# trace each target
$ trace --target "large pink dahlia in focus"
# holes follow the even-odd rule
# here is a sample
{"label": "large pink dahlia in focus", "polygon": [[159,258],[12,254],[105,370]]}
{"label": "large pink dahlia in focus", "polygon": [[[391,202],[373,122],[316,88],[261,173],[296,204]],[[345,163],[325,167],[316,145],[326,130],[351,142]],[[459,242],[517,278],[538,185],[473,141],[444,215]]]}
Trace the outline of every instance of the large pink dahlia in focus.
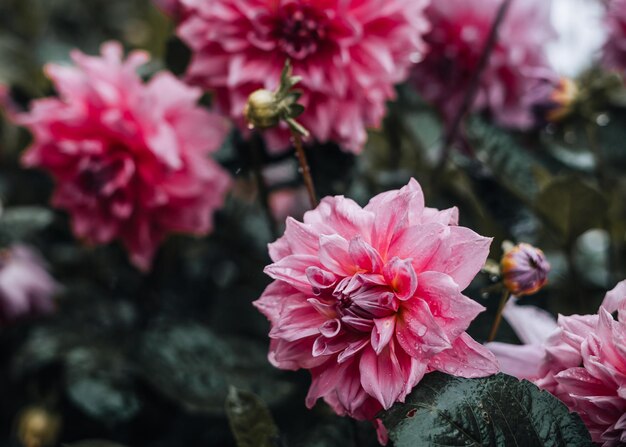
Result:
{"label": "large pink dahlia in focus", "polygon": [[[430,0],[181,0],[186,12],[185,17],[178,29],[178,35],[192,48],[193,56],[187,75],[190,82],[215,91],[219,105],[244,127],[243,110],[249,94],[260,88],[274,89],[277,85],[285,60],[291,59],[295,74],[303,78],[298,87],[304,94],[300,102],[307,110],[298,120],[320,141],[336,140],[346,150],[359,153],[366,140],[366,128],[379,126],[385,111],[385,102],[395,96],[393,85],[406,79],[412,62],[419,59],[424,48],[422,36],[428,27],[423,10]],[[281,133],[269,132],[270,144],[276,150],[288,145]]]}
{"label": "large pink dahlia in focus", "polygon": [[316,209],[305,213],[303,223],[287,218],[285,235],[269,246],[273,263],[266,268],[265,272],[275,280],[254,304],[271,322],[269,360],[281,369],[309,369],[313,379],[306,401],[311,408],[322,397],[338,414],[371,420],[382,409],[388,409],[397,401],[402,401],[427,372],[437,370],[464,377],[483,377],[497,372],[498,366],[492,354],[464,332],[483,307],[461,293],[483,265],[489,250],[490,240],[457,225],[458,212],[455,208],[442,211],[425,207],[421,188],[414,179],[406,187],[375,196],[364,209],[343,196],[325,198]]}
{"label": "large pink dahlia in focus", "polygon": [[[499,38],[483,73],[473,108],[476,112],[486,110],[502,125],[519,128],[529,127],[534,121],[529,96],[550,70],[544,48],[547,42],[555,36],[550,23],[551,0],[517,0],[512,3],[500,28]],[[435,104],[446,120],[450,120],[460,108],[464,97],[469,88],[472,77],[476,71],[494,21],[502,0],[435,0],[427,10],[427,16],[431,23],[431,31],[424,37],[430,49],[425,59],[414,67],[414,84],[425,99]]]}
{"label": "large pink dahlia in focus", "polygon": [[71,215],[74,233],[92,243],[102,244],[119,238],[129,251],[132,260],[139,268],[148,269],[159,243],[171,232],[205,234],[212,228],[212,212],[222,204],[230,178],[208,155],[221,145],[227,129],[222,119],[196,106],[201,90],[186,86],[167,72],[158,73],[145,85],[136,73],[136,68],[148,60],[147,54],[133,51],[125,62],[121,45],[112,42],[103,45],[101,57],[91,57],[76,51],[71,54],[76,67],[48,65],[46,69],[61,97],[36,100],[29,113],[17,116],[16,121],[32,130],[34,142],[22,159],[25,165],[42,168],[50,172],[57,182],[52,204],[68,211]]}
{"label": "large pink dahlia in focus", "polygon": [[607,39],[603,49],[603,63],[607,68],[621,72],[626,78],[626,0],[609,0],[606,20],[608,31]]}
{"label": "large pink dahlia in focus", "polygon": [[492,342],[489,346],[501,361],[504,372],[534,381],[537,385],[553,394],[561,400],[573,411],[578,412],[591,433],[593,441],[605,447],[626,445],[626,281],[623,281],[607,294],[597,314],[585,315],[559,316],[557,323],[532,308],[513,305],[509,306],[505,315],[520,337],[528,345],[520,346]]}

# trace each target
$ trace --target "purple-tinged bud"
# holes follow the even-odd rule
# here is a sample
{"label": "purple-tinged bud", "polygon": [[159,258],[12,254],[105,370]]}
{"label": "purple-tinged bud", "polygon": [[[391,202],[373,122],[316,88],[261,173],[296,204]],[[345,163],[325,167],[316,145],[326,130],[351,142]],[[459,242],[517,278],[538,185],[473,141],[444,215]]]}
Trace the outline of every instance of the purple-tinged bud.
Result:
{"label": "purple-tinged bud", "polygon": [[508,250],[503,256],[501,262],[501,272],[504,286],[514,295],[518,296],[529,295],[536,293],[547,283],[548,272],[550,271],[550,266],[543,252],[539,249],[527,243],[521,243]]}

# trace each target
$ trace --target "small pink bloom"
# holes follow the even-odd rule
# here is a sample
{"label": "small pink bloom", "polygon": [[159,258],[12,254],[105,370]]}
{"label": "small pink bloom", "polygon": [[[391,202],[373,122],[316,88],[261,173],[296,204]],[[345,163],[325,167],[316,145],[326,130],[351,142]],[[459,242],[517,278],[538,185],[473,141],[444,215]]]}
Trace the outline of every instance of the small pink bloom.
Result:
{"label": "small pink bloom", "polygon": [[608,0],[608,8],[606,18],[608,33],[607,39],[603,49],[603,62],[604,66],[610,69],[620,71],[626,78],[626,0]]}
{"label": "small pink bloom", "polygon": [[15,245],[10,248],[0,252],[0,322],[7,323],[24,316],[51,313],[54,309],[53,295],[60,289],[58,285],[46,270],[44,262],[38,254],[30,248],[22,245]]}
{"label": "small pink bloom", "polygon": [[501,262],[501,268],[503,283],[506,288],[513,294],[517,296],[530,295],[539,291],[547,282],[550,269],[550,265],[544,255],[543,251],[527,243],[521,243],[508,250],[503,256]]}
{"label": "small pink bloom", "polygon": [[[536,87],[545,71],[550,71],[544,49],[547,42],[555,36],[549,20],[551,1],[537,0],[513,1],[506,17],[500,28],[498,41],[483,73],[474,106],[475,111],[488,111],[496,121],[503,125],[522,128],[531,126],[534,122],[531,104],[526,99]],[[414,82],[419,92],[439,109],[445,119],[450,120],[458,110],[469,87],[473,75],[477,69],[501,0],[435,0],[426,11],[432,25],[431,31],[424,37],[430,49],[425,59],[415,67]]]}
{"label": "small pink bloom", "polygon": [[124,62],[121,44],[111,42],[103,45],[101,57],[91,57],[76,51],[71,54],[77,67],[47,66],[45,71],[52,79],[61,97],[36,100],[30,113],[17,116],[17,122],[29,128],[34,135],[34,142],[23,158],[24,165],[42,168],[50,172],[57,182],[52,204],[71,213],[74,234],[92,243],[103,244],[118,238],[125,244],[135,265],[148,270],[157,247],[169,232],[181,232],[202,235],[211,230],[213,210],[221,206],[229,181],[228,175],[207,155],[219,148],[226,133],[226,125],[222,119],[196,106],[201,90],[188,87],[166,72],[158,73],[145,85],[134,70],[149,59],[146,53],[133,51]]}
{"label": "small pink bloom", "polygon": [[377,413],[404,399],[425,373],[436,370],[464,377],[482,377],[498,372],[497,363],[489,351],[464,332],[471,322],[485,308],[461,293],[484,264],[491,240],[457,225],[458,214],[456,209],[441,211],[425,207],[421,188],[414,179],[406,187],[375,196],[364,209],[351,200],[341,196],[324,198],[316,209],[305,213],[303,223],[287,218],[285,235],[268,247],[273,263],[264,269],[274,280],[254,305],[271,321],[269,362],[282,369],[310,369],[313,380],[306,401],[310,408],[321,397],[340,415],[346,414],[358,419],[373,420]]}
{"label": "small pink bloom", "polygon": [[[316,0],[181,0],[187,12],[178,29],[178,34],[194,52],[186,77],[193,83],[215,91],[217,100],[224,112],[235,118],[244,130],[243,109],[250,93],[260,88],[273,90],[277,84],[286,58],[292,61],[294,74],[303,77],[297,88],[304,92],[300,102],[307,109],[298,120],[321,142],[332,140],[339,143],[347,151],[360,152],[367,138],[366,128],[379,126],[385,111],[385,102],[395,96],[393,85],[405,80],[412,64],[424,50],[422,36],[428,27],[423,10],[430,0]],[[267,132],[269,146],[279,150],[287,146],[286,132]]]}
{"label": "small pink bloom", "polygon": [[[523,340],[532,344],[522,346],[507,345],[503,343],[492,343],[488,345],[498,357],[505,372],[534,381],[539,387],[548,391],[560,399],[573,411],[578,412],[591,433],[593,441],[606,447],[623,445],[626,441],[626,281],[622,281],[612,291],[608,292],[598,314],[586,315],[559,316],[556,328],[547,337],[545,329],[551,324],[538,323],[531,318],[523,319],[524,314],[539,312],[531,309],[522,311],[523,307],[511,305],[507,317]],[[532,355],[516,363],[512,358],[521,356],[526,352]],[[534,324],[535,330],[529,329],[528,324]],[[612,315],[615,311],[619,315],[616,320]],[[542,345],[537,342],[542,338],[546,338]],[[542,352],[538,359],[536,352]]]}

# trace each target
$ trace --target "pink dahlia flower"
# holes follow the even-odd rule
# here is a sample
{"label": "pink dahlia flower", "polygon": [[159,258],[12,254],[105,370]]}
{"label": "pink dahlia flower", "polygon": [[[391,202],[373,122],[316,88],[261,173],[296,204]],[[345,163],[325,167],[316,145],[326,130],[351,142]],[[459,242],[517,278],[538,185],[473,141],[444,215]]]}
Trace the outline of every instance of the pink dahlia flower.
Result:
{"label": "pink dahlia flower", "polygon": [[0,252],[0,323],[9,322],[24,316],[51,313],[54,309],[53,295],[60,289],[58,285],[46,270],[44,262],[36,252],[28,247],[21,245],[15,245],[10,248]]}
{"label": "pink dahlia flower", "polygon": [[[406,79],[410,67],[424,49],[422,37],[428,26],[423,13],[428,0],[181,0],[186,10],[185,18],[178,28],[178,35],[192,48],[193,56],[187,75],[190,82],[215,91],[219,105],[245,128],[242,116],[248,95],[259,88],[275,89],[286,58],[290,58],[295,74],[303,78],[297,89],[304,91],[300,102],[307,108],[299,120],[320,141],[336,141],[347,151],[360,152],[366,140],[366,127],[378,127],[385,112],[385,102],[395,96],[393,85]],[[269,132],[269,144],[277,150],[288,145],[283,133]]]}
{"label": "pink dahlia flower", "polygon": [[[510,305],[505,316],[526,345],[518,346],[492,342],[488,345],[497,356],[504,372],[534,381],[537,385],[553,394],[561,400],[573,411],[578,412],[591,433],[593,441],[606,447],[620,446],[626,443],[626,282],[623,281],[607,294],[597,314],[585,315],[559,316],[557,323],[541,311],[532,308]],[[612,317],[617,311],[617,320]]]}
{"label": "pink dahlia flower", "polygon": [[[501,26],[498,41],[483,73],[473,108],[477,111],[487,110],[501,125],[522,128],[531,126],[534,122],[531,106],[526,99],[549,69],[544,47],[554,35],[550,22],[551,1],[535,0],[513,1]],[[450,120],[458,110],[469,87],[472,76],[477,69],[493,23],[502,0],[438,0],[432,2],[426,13],[432,27],[425,39],[430,49],[425,59],[415,67],[414,82],[419,92],[439,109],[445,119]]]}
{"label": "pink dahlia flower", "polygon": [[220,146],[226,133],[224,120],[194,105],[202,93],[199,89],[187,87],[166,71],[157,74],[145,85],[134,70],[149,59],[143,52],[134,52],[123,62],[121,44],[108,43],[102,46],[102,57],[91,57],[76,51],[71,55],[78,67],[47,66],[46,70],[60,94],[60,98],[35,100],[31,112],[17,117],[17,121],[31,130],[35,141],[23,158],[24,165],[42,168],[50,172],[58,183],[52,203],[70,212],[75,235],[92,243],[103,244],[119,238],[129,251],[132,260],[140,269],[148,269],[158,246],[169,232],[205,234],[212,228],[212,212],[222,204],[230,178],[208,155]]}
{"label": "pink dahlia flower", "polygon": [[603,63],[607,68],[621,72],[626,78],[626,0],[608,0],[608,9],[606,19],[608,31],[607,39],[603,49]]}
{"label": "pink dahlia flower", "polygon": [[437,370],[464,377],[482,377],[498,372],[497,362],[489,351],[470,337],[465,331],[471,322],[485,308],[461,293],[484,264],[491,240],[457,225],[458,214],[456,208],[441,211],[425,207],[421,188],[414,179],[406,187],[375,196],[364,209],[351,200],[341,196],[324,198],[316,209],[305,213],[303,223],[287,218],[285,235],[269,246],[273,262],[264,271],[275,280],[254,304],[271,322],[269,361],[281,369],[309,369],[313,380],[305,403],[310,407],[321,397],[340,415],[346,414],[358,419],[372,420],[381,409],[388,409],[397,401],[402,401],[426,373]]}

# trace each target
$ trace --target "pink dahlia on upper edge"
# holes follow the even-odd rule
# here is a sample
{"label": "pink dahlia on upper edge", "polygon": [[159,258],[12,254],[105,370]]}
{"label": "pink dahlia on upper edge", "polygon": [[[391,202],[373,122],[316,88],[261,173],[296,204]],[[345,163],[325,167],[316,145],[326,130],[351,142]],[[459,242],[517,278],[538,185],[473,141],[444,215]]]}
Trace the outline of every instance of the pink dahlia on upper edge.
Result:
{"label": "pink dahlia on upper edge", "polygon": [[[560,399],[573,411],[578,412],[591,433],[593,441],[605,447],[616,447],[626,444],[626,281],[623,281],[607,294],[597,314],[585,315],[559,316],[557,322],[529,306],[509,305],[504,315],[514,328],[522,341],[530,344],[519,346],[493,342],[488,345],[499,358],[504,372],[534,381],[537,386],[550,392]],[[617,312],[617,320],[612,314]]]}
{"label": "pink dahlia on upper edge", "polygon": [[607,40],[603,48],[603,65],[610,69],[619,71],[626,78],[626,0],[609,0],[606,21],[608,32]]}
{"label": "pink dahlia on upper edge", "polygon": [[[555,36],[550,21],[551,0],[523,0],[513,1],[501,26],[497,43],[483,72],[473,107],[475,111],[488,110],[499,124],[512,127],[523,128],[531,126],[534,121],[529,95],[550,71],[545,52],[546,43]],[[413,79],[418,91],[438,108],[446,120],[450,120],[459,109],[470,84],[473,75],[477,69],[491,29],[502,0],[435,0],[427,10],[427,16],[431,24],[431,31],[424,37],[430,49],[424,60],[415,66]]]}
{"label": "pink dahlia on upper edge", "polygon": [[372,420],[381,409],[388,409],[397,401],[402,401],[427,372],[437,370],[464,377],[483,377],[499,371],[492,354],[464,331],[484,307],[461,294],[484,264],[491,241],[466,228],[457,226],[458,213],[456,208],[441,211],[425,207],[421,188],[414,179],[404,188],[376,195],[364,209],[343,196],[325,197],[317,208],[305,214],[303,223],[288,217],[284,236],[269,246],[272,263],[264,271],[275,280],[254,304],[271,321],[269,362],[282,369],[310,369],[313,380],[306,401],[310,408],[321,397],[340,415],[348,414],[354,418]]}
{"label": "pink dahlia on upper edge", "polygon": [[16,117],[17,122],[29,128],[34,136],[34,142],[22,159],[26,166],[43,168],[51,173],[57,184],[53,199],[53,205],[66,209],[71,214],[74,233],[91,243],[102,244],[119,238],[126,247],[134,264],[147,270],[159,245],[169,232],[204,234],[211,230],[213,210],[222,205],[230,177],[207,155],[220,147],[227,130],[224,120],[195,105],[201,94],[200,89],[188,87],[167,72],[158,73],[145,85],[134,70],[149,59],[144,52],[133,52],[124,62],[122,46],[111,41],[102,45],[102,57],[90,57],[75,50],[71,55],[77,67],[47,65],[46,69],[61,97],[35,100],[30,112]]}
{"label": "pink dahlia on upper edge", "polygon": [[[192,49],[193,57],[186,76],[190,82],[215,91],[219,105],[244,128],[243,109],[249,94],[260,88],[273,90],[277,85],[286,59],[291,59],[294,74],[303,77],[297,88],[304,92],[300,102],[307,109],[299,120],[318,141],[335,141],[348,151],[359,153],[367,138],[366,127],[378,127],[385,112],[385,102],[395,96],[394,85],[406,79],[413,61],[418,60],[425,47],[421,37],[428,28],[423,11],[430,0],[180,0],[185,10],[185,18],[178,28],[178,34]],[[278,150],[288,145],[283,133],[273,131],[268,133],[270,147]]]}

